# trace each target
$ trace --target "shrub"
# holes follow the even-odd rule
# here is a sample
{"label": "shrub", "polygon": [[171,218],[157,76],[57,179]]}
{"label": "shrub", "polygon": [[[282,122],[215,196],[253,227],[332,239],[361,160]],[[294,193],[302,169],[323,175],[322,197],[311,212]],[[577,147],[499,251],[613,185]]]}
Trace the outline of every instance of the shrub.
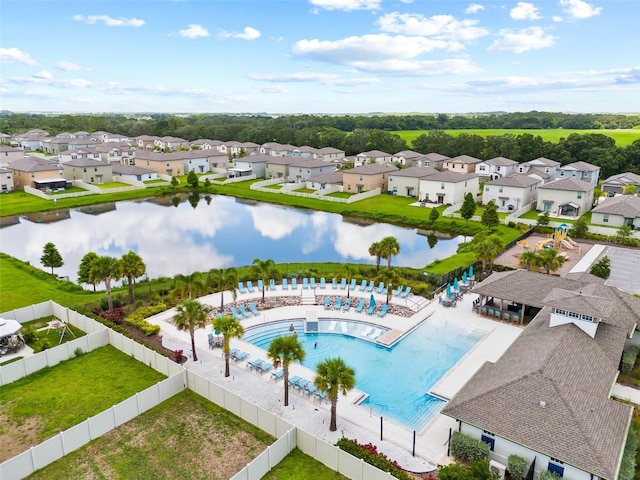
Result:
{"label": "shrub", "polygon": [[162,303],[156,305],[146,306],[140,308],[124,319],[125,322],[140,329],[148,336],[156,334],[160,331],[160,326],[151,324],[146,321],[146,318],[152,315],[162,312],[166,310],[166,305]]}
{"label": "shrub", "polygon": [[371,443],[360,445],[357,441],[342,437],[336,444],[340,449],[384,471],[401,480],[413,480],[413,477],[406,472],[394,461],[387,458],[384,454],[377,451],[377,447]]}
{"label": "shrub", "polygon": [[623,352],[621,364],[621,373],[626,374],[630,374],[636,362],[639,352],[638,346],[630,346]]}
{"label": "shrub", "polygon": [[451,442],[451,454],[457,459],[468,462],[478,462],[484,460],[488,460],[489,456],[490,448],[488,444],[457,431],[452,433]]}
{"label": "shrub", "polygon": [[85,352],[81,349],[83,348],[77,347],[74,351],[74,356],[77,357],[78,357],[84,354]]}
{"label": "shrub", "polygon": [[27,326],[22,328],[22,335],[24,340],[26,344],[30,344],[34,343],[37,339],[37,335],[36,330],[34,326]]}
{"label": "shrub", "polygon": [[[100,308],[104,311],[109,310],[108,299],[107,297],[103,297],[100,301]],[[114,296],[112,296],[112,301],[114,309],[117,308],[121,307],[122,303],[120,297]]]}
{"label": "shrub", "polygon": [[552,472],[547,470],[542,470],[538,477],[538,480],[558,480],[562,477],[560,477],[556,474]]}
{"label": "shrub", "polygon": [[636,458],[638,447],[638,437],[635,429],[632,425],[628,432],[628,433],[619,473],[618,480],[633,480],[636,468]]}
{"label": "shrub", "polygon": [[519,480],[523,478],[525,471],[527,467],[527,462],[524,458],[514,454],[508,456],[508,464],[507,468],[510,474],[512,479],[517,479]]}

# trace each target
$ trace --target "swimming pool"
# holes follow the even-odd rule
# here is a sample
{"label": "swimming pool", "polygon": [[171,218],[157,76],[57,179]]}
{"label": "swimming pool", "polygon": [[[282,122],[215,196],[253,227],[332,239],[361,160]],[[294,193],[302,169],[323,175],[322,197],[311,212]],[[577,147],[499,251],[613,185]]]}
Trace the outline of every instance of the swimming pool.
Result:
{"label": "swimming pool", "polygon": [[[359,322],[349,322],[349,330],[354,336],[343,334],[339,328],[330,334],[328,326],[332,319],[320,319],[320,333],[304,334],[302,320],[293,321],[295,330],[306,352],[304,366],[314,370],[319,362],[329,357],[341,356],[356,372],[356,388],[369,395],[360,405],[374,413],[390,419],[412,430],[421,430],[444,405],[444,401],[426,393],[484,336],[485,332],[431,317],[391,348],[387,348],[365,339],[357,333],[367,326]],[[291,334],[289,327],[292,320],[268,324],[247,329],[244,340],[266,350],[271,340],[277,336]]]}

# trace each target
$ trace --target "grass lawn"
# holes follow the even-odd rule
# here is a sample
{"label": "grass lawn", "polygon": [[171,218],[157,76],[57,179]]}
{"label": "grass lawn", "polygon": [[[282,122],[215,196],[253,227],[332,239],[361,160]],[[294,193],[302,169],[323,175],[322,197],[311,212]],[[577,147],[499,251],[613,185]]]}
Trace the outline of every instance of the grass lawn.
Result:
{"label": "grass lawn", "polygon": [[301,188],[294,191],[302,193],[313,194],[317,192],[317,191],[312,189],[306,188]]}
{"label": "grass lawn", "polygon": [[261,480],[286,480],[290,479],[301,480],[337,480],[349,478],[337,472],[330,469],[320,462],[305,454],[300,449],[296,448],[267,474]]}
{"label": "grass lawn", "polygon": [[[519,217],[520,218],[532,220],[537,220],[540,214],[534,210],[529,210],[531,211],[527,212]],[[573,219],[553,217],[550,216],[549,219],[550,221],[563,223],[569,224],[573,224],[577,219]],[[587,222],[587,224],[591,224],[591,211],[583,216]]]}
{"label": "grass lawn", "polygon": [[152,180],[147,180],[143,182],[146,185],[162,184],[166,182],[166,180],[160,179],[156,179]]}
{"label": "grass lawn", "polygon": [[2,461],[96,414],[162,380],[165,376],[111,346],[106,346],[51,367],[43,369],[8,385],[0,387],[0,408],[3,420],[0,424],[0,442],[3,446],[0,455]]}
{"label": "grass lawn", "polygon": [[269,188],[274,190],[278,190],[282,189],[282,185],[278,184],[272,184],[274,185],[269,185],[264,188]]}
{"label": "grass lawn", "polygon": [[[229,479],[274,441],[273,437],[190,391],[184,391],[138,417],[31,475],[28,479],[49,479],[56,478],[75,479],[98,478],[148,479]],[[345,477],[294,477],[272,477],[275,478],[312,478],[329,479]]]}
{"label": "grass lawn", "polygon": [[28,346],[32,348],[35,352],[39,352],[44,348],[52,347],[75,339],[86,335],[86,333],[70,324],[67,324],[67,328],[72,333],[66,332],[61,338],[60,331],[54,328],[48,328],[44,330],[38,331],[41,328],[48,327],[49,322],[57,318],[50,316],[22,323],[24,334],[27,329],[32,328],[35,332],[36,338],[32,341],[27,342]]}
{"label": "grass lawn", "polygon": [[132,186],[128,184],[123,182],[107,182],[100,184],[95,184],[101,189],[107,189],[123,187],[127,187]]}
{"label": "grass lawn", "polygon": [[87,192],[87,190],[79,187],[74,186],[70,187],[65,189],[66,190],[50,192],[49,195],[60,195],[72,193]]}
{"label": "grass lawn", "polygon": [[[559,143],[561,138],[567,138],[570,134],[575,133],[580,135],[591,134],[600,134],[608,136],[614,139],[618,147],[625,147],[632,144],[636,140],[640,139],[640,129],[598,130],[548,129],[462,129],[458,130],[445,130],[445,133],[453,136],[457,136],[463,133],[467,134],[478,135],[482,137],[507,135],[508,134],[516,136],[522,134],[530,134],[534,136],[540,136],[543,140],[548,142]],[[429,130],[406,130],[402,131],[395,131],[389,132],[397,134],[411,145],[414,140],[419,136],[423,134],[428,134]]]}
{"label": "grass lawn", "polygon": [[346,192],[334,192],[327,195],[325,195],[329,197],[344,198],[350,198],[351,196],[351,194]]}

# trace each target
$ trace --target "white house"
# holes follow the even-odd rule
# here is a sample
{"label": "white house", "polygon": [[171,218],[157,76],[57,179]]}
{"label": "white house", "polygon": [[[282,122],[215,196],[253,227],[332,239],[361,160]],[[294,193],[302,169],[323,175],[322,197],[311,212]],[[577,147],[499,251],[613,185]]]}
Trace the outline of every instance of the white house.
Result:
{"label": "white house", "polygon": [[556,172],[556,178],[573,178],[589,182],[594,185],[598,184],[601,167],[581,161],[579,161],[557,167]]}
{"label": "white house", "polygon": [[354,168],[371,163],[376,163],[380,164],[393,163],[395,159],[394,155],[384,152],[377,150],[371,150],[373,151],[362,152],[356,155],[355,156],[354,164]]}
{"label": "white house", "polygon": [[419,158],[423,156],[421,153],[410,150],[406,150],[398,152],[394,155],[395,161],[404,167],[409,167],[414,166],[414,160]]}
{"label": "white house", "polygon": [[594,224],[600,224],[606,226],[619,227],[625,224],[630,226],[636,230],[640,230],[640,197],[629,195],[619,195],[605,200],[592,210],[591,222]]}
{"label": "white house", "polygon": [[133,180],[142,181],[154,180],[158,179],[158,175],[156,171],[133,165],[121,164],[112,164],[112,171],[114,176],[118,176]]}
{"label": "white house", "polygon": [[505,177],[516,172],[516,167],[519,162],[503,157],[495,157],[495,158],[478,163],[475,168],[475,172],[482,177],[488,177],[492,179],[496,179],[501,177]]}
{"label": "white house", "polygon": [[315,176],[331,173],[335,172],[335,167],[333,164],[320,159],[298,159],[289,165],[289,179],[297,183],[304,182]]}
{"label": "white house", "polygon": [[229,169],[229,176],[231,177],[235,176],[256,175],[257,178],[266,178],[266,166],[269,159],[267,155],[255,154],[239,158],[234,161],[234,167]]}
{"label": "white house", "polygon": [[259,153],[264,155],[279,156],[290,156],[292,151],[296,149],[296,147],[292,145],[286,144],[282,144],[275,142],[268,142],[262,145],[261,145],[258,151]]}
{"label": "white house", "polygon": [[67,163],[73,160],[84,159],[101,160],[100,155],[98,152],[82,149],[65,150],[57,155],[61,163]]}
{"label": "white house", "polygon": [[576,217],[588,212],[592,208],[594,196],[594,185],[588,182],[571,178],[564,178],[547,183],[538,187],[538,197],[536,209],[539,211],[549,212],[551,214],[563,215]]}
{"label": "white house", "polygon": [[548,181],[556,178],[556,173],[557,167],[561,165],[559,162],[542,157],[526,162],[520,163],[517,167],[517,173],[528,174],[528,175],[540,173],[543,180]]}
{"label": "white house", "polygon": [[5,168],[0,167],[0,193],[7,193],[13,191],[15,187],[14,188],[13,172]]}
{"label": "white house", "polygon": [[640,175],[629,172],[622,173],[613,175],[602,182],[602,190],[605,192],[613,192],[614,194],[625,193],[625,189],[629,187],[635,187],[636,192],[640,187]]}
{"label": "white house", "polygon": [[479,189],[479,178],[477,174],[458,173],[448,170],[446,170],[420,179],[418,197],[421,201],[425,201],[440,204],[458,204],[464,202],[464,196],[470,191],[475,197]]}
{"label": "white house", "polygon": [[312,177],[306,181],[307,188],[315,190],[320,190],[337,187],[342,187],[343,183],[343,179],[342,172],[332,172]]}
{"label": "white house", "polygon": [[525,205],[537,200],[539,186],[543,183],[539,178],[520,174],[514,174],[507,176],[498,178],[484,184],[483,188],[482,203],[485,205],[492,201],[498,206],[498,210],[502,212],[507,212],[516,211]]}
{"label": "white house", "polygon": [[434,168],[421,166],[420,167],[414,166],[395,171],[389,175],[388,183],[389,193],[402,196],[411,197],[417,197],[420,186],[420,179],[439,173]]}
{"label": "white house", "polygon": [[444,165],[444,162],[451,158],[437,153],[432,152],[412,159],[413,166],[418,166],[431,167],[439,169],[442,169]]}
{"label": "white house", "polygon": [[290,155],[294,157],[301,157],[309,159],[313,159],[318,158],[319,150],[313,147],[307,146],[295,147],[291,152]]}

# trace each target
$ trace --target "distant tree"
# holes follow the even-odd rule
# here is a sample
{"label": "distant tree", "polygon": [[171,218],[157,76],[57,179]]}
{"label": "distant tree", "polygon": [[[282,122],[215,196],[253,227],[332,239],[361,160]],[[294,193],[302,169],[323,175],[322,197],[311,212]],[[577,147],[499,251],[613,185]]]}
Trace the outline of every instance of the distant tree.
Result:
{"label": "distant tree", "polygon": [[43,254],[40,260],[43,266],[51,268],[51,274],[55,273],[54,272],[54,268],[58,268],[63,266],[64,264],[62,257],[56,247],[51,241],[45,244],[43,250]]}
{"label": "distant tree", "polygon": [[199,180],[197,175],[194,170],[192,170],[188,173],[187,178],[187,184],[193,188],[197,188]]}
{"label": "distant tree", "polygon": [[215,269],[210,271],[207,275],[207,284],[214,287],[221,295],[220,312],[222,312],[224,308],[224,291],[229,290],[232,292],[234,302],[237,297],[238,274],[235,268],[232,267],[227,269]]}
{"label": "distant tree", "polygon": [[531,270],[537,266],[539,262],[538,256],[536,252],[532,250],[528,250],[521,253],[519,257],[519,265],[527,269],[527,270]]}
{"label": "distant tree", "polygon": [[229,358],[230,356],[230,338],[241,338],[244,334],[244,329],[239,320],[238,321],[235,317],[223,316],[221,317],[215,317],[212,322],[213,328],[219,331],[224,336],[223,347],[223,351],[225,358],[225,378],[230,376]]}
{"label": "distant tree", "polygon": [[629,241],[633,232],[632,227],[625,223],[618,228],[614,237],[615,241],[623,245],[630,243]]}
{"label": "distant tree", "polygon": [[467,221],[473,217],[475,213],[476,209],[476,203],[471,192],[469,192],[464,196],[464,201],[460,210],[460,216]]}
{"label": "distant tree", "polygon": [[171,185],[174,189],[175,190],[180,184],[180,183],[179,179],[175,176],[174,175],[171,179]]}
{"label": "distant tree", "polygon": [[337,411],[338,393],[345,395],[349,391],[355,387],[356,380],[355,375],[355,370],[347,365],[339,356],[335,358],[329,358],[317,364],[316,369],[317,375],[314,381],[315,386],[322,392],[326,392],[331,404],[331,408],[330,431],[337,431]]}
{"label": "distant tree", "polygon": [[279,270],[277,269],[275,261],[271,259],[263,260],[256,258],[252,260],[252,265],[249,272],[263,282],[262,295],[262,301],[264,304],[265,298],[265,290],[269,282],[270,278],[276,278],[280,276]]}
{"label": "distant tree", "polygon": [[381,246],[380,242],[373,242],[370,246],[368,251],[371,256],[375,256],[376,258],[376,272],[378,272],[380,265],[381,259],[382,257]]}
{"label": "distant tree", "polygon": [[588,232],[588,221],[583,217],[579,217],[573,224],[570,231],[572,237],[577,238],[585,238]]}
{"label": "distant tree", "polygon": [[285,335],[274,338],[269,345],[268,350],[268,356],[273,360],[282,364],[284,385],[284,407],[288,406],[288,390],[289,368],[290,364],[296,361],[302,363],[306,355],[305,351],[297,337],[293,335]]}
{"label": "distant tree", "polygon": [[502,251],[504,247],[501,239],[496,235],[486,235],[477,234],[474,238],[472,245],[473,245],[473,250],[477,260],[482,261],[482,265],[483,271],[487,271],[487,267],[492,270],[493,262]]}
{"label": "distant tree", "polygon": [[113,302],[111,288],[111,281],[113,280],[118,281],[122,276],[120,262],[118,259],[110,256],[100,256],[93,261],[90,268],[89,275],[90,282],[96,284],[104,281],[109,310],[113,311]]}
{"label": "distant tree", "polygon": [[486,205],[482,214],[481,219],[481,223],[491,231],[499,225],[499,217],[497,211],[497,207],[496,203],[492,200]]}
{"label": "distant tree", "polygon": [[604,256],[592,265],[590,271],[591,274],[604,279],[608,279],[610,275],[611,271],[611,264],[610,260],[608,256]]}
{"label": "distant tree", "polygon": [[398,255],[400,251],[400,245],[398,241],[395,237],[391,236],[387,236],[380,241],[382,256],[387,259],[387,265],[389,270],[391,267],[392,257]]}
{"label": "distant tree", "polygon": [[549,225],[550,221],[550,215],[548,211],[546,211],[541,214],[538,217],[536,222],[536,226],[539,227],[546,227]]}
{"label": "distant tree", "polygon": [[140,277],[146,273],[146,265],[140,256],[134,251],[131,250],[122,256],[120,262],[123,276],[127,278],[128,282],[129,298],[130,304],[133,304],[135,299],[133,286],[136,278]]}
{"label": "distant tree", "polygon": [[188,275],[180,274],[175,275],[173,279],[174,281],[174,288],[172,292],[172,297],[175,299],[190,299],[193,297],[197,297],[205,293],[207,287],[204,282],[204,280],[199,272],[194,272]]}
{"label": "distant tree", "polygon": [[92,263],[99,257],[97,253],[93,252],[87,252],[82,258],[77,272],[78,284],[92,284],[95,293],[96,287],[96,283],[90,281],[90,277],[89,275]]}
{"label": "distant tree", "polygon": [[399,281],[399,273],[397,269],[393,268],[391,269],[384,269],[379,272],[376,278],[377,281],[381,281],[385,284],[386,292],[386,303],[389,303],[392,295],[393,283]]}
{"label": "distant tree", "polygon": [[436,207],[434,207],[430,209],[429,218],[429,223],[433,225],[438,219],[440,215],[440,214]]}
{"label": "distant tree", "polygon": [[540,267],[545,269],[548,275],[551,271],[556,271],[563,265],[565,261],[565,257],[558,255],[558,251],[553,248],[546,248],[541,251],[538,255],[538,264]]}
{"label": "distant tree", "polygon": [[208,322],[209,308],[196,300],[188,299],[177,305],[174,320],[177,329],[181,331],[185,331],[189,332],[191,341],[193,360],[197,361],[197,354],[195,344],[195,329],[204,328]]}

